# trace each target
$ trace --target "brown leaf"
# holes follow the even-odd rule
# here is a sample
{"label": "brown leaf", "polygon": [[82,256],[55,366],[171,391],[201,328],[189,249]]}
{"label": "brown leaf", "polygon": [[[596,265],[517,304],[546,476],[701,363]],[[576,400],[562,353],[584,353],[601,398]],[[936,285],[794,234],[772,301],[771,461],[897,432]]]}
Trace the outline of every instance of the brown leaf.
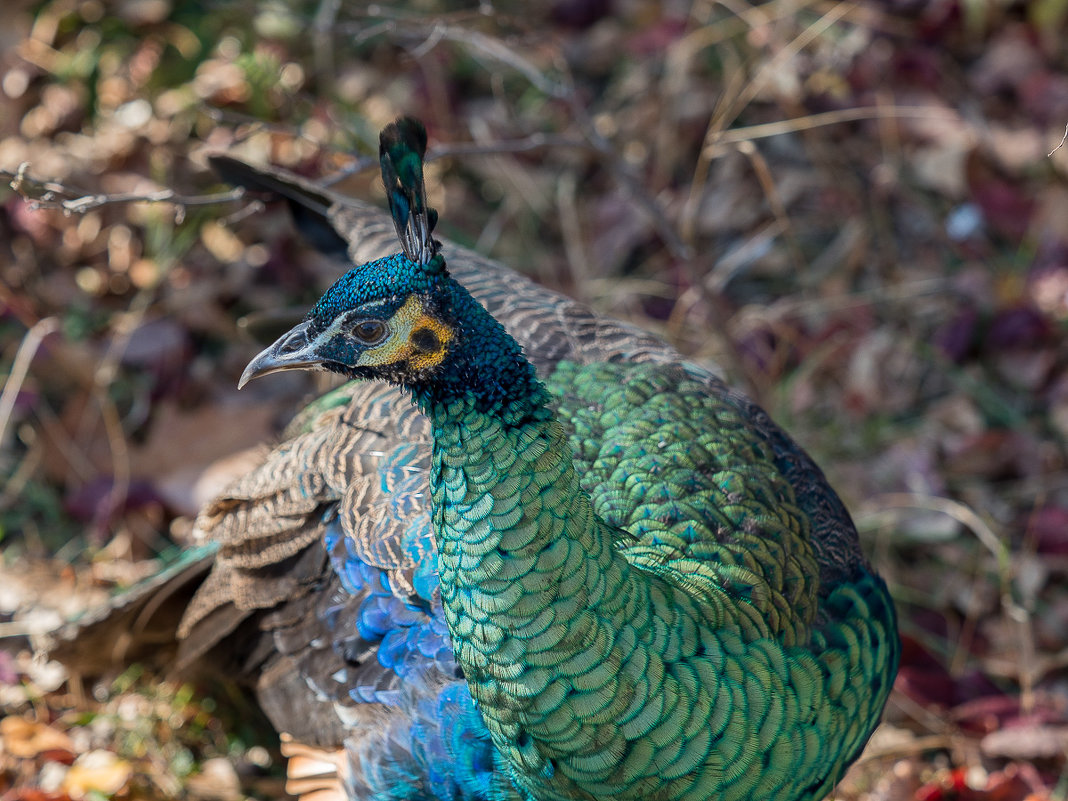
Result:
{"label": "brown leaf", "polygon": [[30,720],[23,717],[9,716],[0,720],[0,740],[4,750],[16,757],[33,758],[45,752],[64,752],[70,754],[74,754],[74,744],[68,735],[45,724]]}
{"label": "brown leaf", "polygon": [[241,797],[241,789],[239,779],[233,765],[229,760],[222,758],[213,758],[204,762],[198,775],[191,777],[187,785],[190,793],[195,796],[213,801],[232,801]]}
{"label": "brown leaf", "polygon": [[[185,514],[195,514],[206,499],[198,488],[198,482],[202,474],[217,461],[230,458],[250,447],[269,441],[277,411],[273,404],[212,403],[187,412],[175,404],[164,402],[158,407],[148,440],[144,445],[134,448],[131,454],[132,473],[149,479],[174,509]],[[239,461],[239,469],[248,469],[246,461]]]}
{"label": "brown leaf", "polygon": [[972,154],[967,161],[966,174],[968,184],[973,200],[978,204],[991,227],[1003,236],[1014,242],[1023,238],[1029,228],[1036,204],[1033,194],[1027,187],[1002,175],[981,157]]}
{"label": "brown leaf", "polygon": [[987,47],[985,52],[971,70],[971,83],[981,95],[990,95],[1002,91],[1014,91],[1031,74],[1042,67],[1042,55],[1033,38],[1033,34],[1026,26],[1014,26],[1006,29]]}
{"label": "brown leaf", "polygon": [[124,788],[132,775],[132,766],[112,752],[101,750],[94,750],[79,757],[68,771],[62,783],[62,789],[74,799],[84,798],[91,793],[97,793],[109,796],[116,794]]}

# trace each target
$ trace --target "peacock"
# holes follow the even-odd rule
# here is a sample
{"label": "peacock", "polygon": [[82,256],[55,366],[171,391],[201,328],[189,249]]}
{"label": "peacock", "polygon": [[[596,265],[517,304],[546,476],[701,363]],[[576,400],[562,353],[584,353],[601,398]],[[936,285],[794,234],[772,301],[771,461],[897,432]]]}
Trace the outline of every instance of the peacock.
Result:
{"label": "peacock", "polygon": [[381,131],[380,164],[400,253],[367,260],[393,234],[330,192],[295,176],[259,170],[226,156],[212,158],[226,180],[285,196],[322,249],[358,262],[323,295],[304,319],[250,361],[238,384],[282,370],[326,370],[353,379],[301,412],[262,463],[203,511],[195,527],[203,549],[168,577],[166,595],[179,599],[178,662],[213,662],[253,682],[265,712],[288,737],[294,791],[310,789],[306,768],[329,753],[345,797],[381,801],[644,799],[659,801],[819,800],[834,787],[877,725],[897,670],[899,651],[894,607],[885,584],[864,558],[849,515],[817,466],[755,403],[647,333],[605,318],[502,267],[433,238],[437,214],[427,203],[422,170],[428,135],[419,122],[403,117]]}

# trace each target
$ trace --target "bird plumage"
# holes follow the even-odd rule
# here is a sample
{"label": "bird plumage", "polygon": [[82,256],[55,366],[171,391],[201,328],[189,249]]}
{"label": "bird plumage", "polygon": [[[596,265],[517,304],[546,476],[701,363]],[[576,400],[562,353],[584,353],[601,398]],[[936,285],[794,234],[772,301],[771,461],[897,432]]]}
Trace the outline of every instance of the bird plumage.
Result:
{"label": "bird plumage", "polygon": [[[878,720],[896,670],[898,649],[893,607],[884,585],[864,560],[849,516],[815,464],[755,404],[644,332],[611,321],[468,252],[435,243],[420,170],[426,132],[406,119],[382,133],[383,178],[403,253],[372,260],[341,278],[302,322],[251,363],[242,380],[279,369],[325,367],[359,379],[328,395],[300,415],[265,461],[204,511],[197,529],[220,548],[212,570],[188,607],[178,632],[185,662],[220,652],[235,633],[249,646],[237,659],[276,725],[305,743],[345,746],[344,774],[349,797],[384,799],[677,799],[822,798],[863,746]],[[362,209],[294,177],[253,171],[232,159],[215,159],[224,177],[284,194],[333,251],[346,241],[356,264],[381,255],[382,226],[367,227]]]}

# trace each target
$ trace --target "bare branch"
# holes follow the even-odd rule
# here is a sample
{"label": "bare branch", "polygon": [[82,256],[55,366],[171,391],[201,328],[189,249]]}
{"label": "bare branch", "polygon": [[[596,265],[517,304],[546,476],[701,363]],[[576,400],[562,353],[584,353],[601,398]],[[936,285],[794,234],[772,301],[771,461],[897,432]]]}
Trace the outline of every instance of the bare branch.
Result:
{"label": "bare branch", "polygon": [[843,123],[872,119],[877,120],[906,118],[929,119],[942,119],[948,121],[960,121],[960,115],[954,110],[936,106],[862,106],[842,109],[773,122],[732,129],[721,132],[705,144],[703,156],[710,159],[723,154],[727,145],[734,144]]}
{"label": "bare branch", "polygon": [[1060,141],[1054,149],[1047,154],[1047,157],[1052,157],[1054,153],[1062,147],[1068,139],[1068,125],[1066,123],[1065,132]]}
{"label": "bare branch", "polygon": [[153,203],[168,203],[175,206],[178,222],[183,221],[186,207],[220,204],[237,201],[245,198],[245,189],[238,188],[216,194],[185,196],[168,189],[145,194],[131,193],[106,194],[85,192],[58,182],[37,180],[29,175],[30,164],[26,161],[20,165],[15,173],[0,169],[0,176],[9,180],[9,184],[15,192],[30,202],[33,208],[60,209],[65,215],[82,214],[107,205],[138,202]]}
{"label": "bare branch", "polygon": [[4,440],[6,429],[18,394],[29,370],[30,364],[45,337],[59,329],[59,322],[54,318],[45,318],[34,325],[27,332],[16,354],[15,359],[0,395],[0,444]]}

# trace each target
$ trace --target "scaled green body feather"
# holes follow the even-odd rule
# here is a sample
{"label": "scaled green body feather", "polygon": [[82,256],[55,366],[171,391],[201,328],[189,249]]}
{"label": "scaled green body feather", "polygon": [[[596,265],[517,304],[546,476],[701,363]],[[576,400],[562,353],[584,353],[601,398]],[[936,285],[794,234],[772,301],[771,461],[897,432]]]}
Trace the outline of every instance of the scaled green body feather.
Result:
{"label": "scaled green body feather", "polygon": [[560,425],[530,409],[511,409],[512,416],[533,420],[522,427],[453,406],[431,412],[436,445],[432,481],[442,594],[456,653],[498,749],[510,764],[513,781],[531,798],[747,799],[824,797],[865,742],[881,711],[888,687],[884,673],[893,656],[894,618],[881,581],[865,571],[821,600],[827,620],[816,624],[821,598],[807,519],[798,508],[791,488],[774,467],[774,454],[736,407],[708,393],[709,376],[693,368],[607,364],[580,367],[564,362],[547,383],[562,394],[558,413],[575,432],[569,444]]}

